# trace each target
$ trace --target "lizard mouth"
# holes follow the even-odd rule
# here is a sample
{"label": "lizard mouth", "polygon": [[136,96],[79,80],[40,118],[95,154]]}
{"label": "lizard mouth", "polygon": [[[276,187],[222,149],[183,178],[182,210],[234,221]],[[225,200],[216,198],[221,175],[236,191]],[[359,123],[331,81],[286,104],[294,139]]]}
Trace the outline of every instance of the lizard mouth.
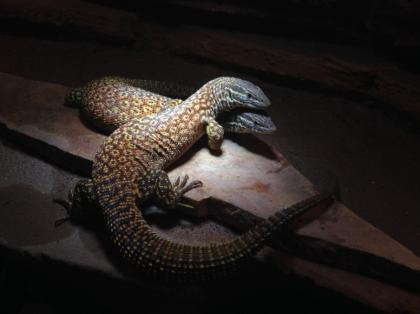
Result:
{"label": "lizard mouth", "polygon": [[238,108],[225,113],[221,115],[220,121],[226,131],[230,132],[241,133],[258,133],[269,134],[275,132],[277,129],[274,123],[271,118],[265,110],[259,109],[242,108]]}

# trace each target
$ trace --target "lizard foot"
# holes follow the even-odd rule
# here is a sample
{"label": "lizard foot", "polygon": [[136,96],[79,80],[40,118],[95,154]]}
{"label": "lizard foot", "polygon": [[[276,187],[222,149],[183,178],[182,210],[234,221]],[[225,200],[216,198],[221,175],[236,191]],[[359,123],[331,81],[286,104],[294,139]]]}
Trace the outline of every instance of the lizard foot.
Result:
{"label": "lizard foot", "polygon": [[166,172],[160,171],[157,184],[155,185],[154,196],[155,199],[163,208],[170,209],[177,207],[181,200],[184,194],[196,188],[202,187],[203,183],[197,179],[188,183],[189,177],[188,175],[181,176],[176,179],[172,184]]}
{"label": "lizard foot", "polygon": [[188,184],[187,184],[189,177],[187,174],[183,177],[182,182],[180,177],[177,178],[173,185],[173,191],[182,195],[193,189],[198,188],[203,186],[203,184],[201,181],[197,180],[192,181]]}
{"label": "lizard foot", "polygon": [[66,210],[68,215],[65,217],[56,221],[55,226],[58,226],[67,221],[70,220],[77,223],[82,223],[89,222],[91,218],[95,219],[98,215],[99,211],[99,207],[93,187],[93,183],[92,180],[83,179],[77,182],[74,188],[69,191],[68,197],[68,201],[60,200],[53,200],[57,203],[63,206]]}

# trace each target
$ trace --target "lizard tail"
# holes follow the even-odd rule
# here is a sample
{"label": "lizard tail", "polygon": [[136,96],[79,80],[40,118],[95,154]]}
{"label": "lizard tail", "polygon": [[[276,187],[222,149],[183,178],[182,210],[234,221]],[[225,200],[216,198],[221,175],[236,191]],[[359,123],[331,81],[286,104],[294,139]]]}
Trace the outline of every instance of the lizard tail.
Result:
{"label": "lizard tail", "polygon": [[151,273],[162,280],[189,281],[202,281],[212,279],[219,276],[228,274],[259,251],[270,236],[288,222],[324,200],[328,199],[332,195],[316,195],[292,206],[282,210],[257,225],[248,231],[232,240],[220,243],[214,243],[207,246],[190,246],[166,240],[155,233],[143,218],[135,203],[135,198],[128,196],[123,193],[118,193],[106,201],[108,205],[104,211],[104,217],[114,243],[118,246],[123,256],[146,274]]}
{"label": "lizard tail", "polygon": [[74,88],[65,96],[65,100],[66,104],[72,107],[80,107],[82,102],[82,98],[84,89],[82,88]]}

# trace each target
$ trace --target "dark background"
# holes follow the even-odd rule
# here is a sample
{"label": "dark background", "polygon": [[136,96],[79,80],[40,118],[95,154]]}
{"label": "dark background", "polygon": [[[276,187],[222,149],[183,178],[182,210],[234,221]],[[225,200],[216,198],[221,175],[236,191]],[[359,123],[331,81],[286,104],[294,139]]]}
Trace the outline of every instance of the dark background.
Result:
{"label": "dark background", "polygon": [[[198,86],[219,75],[236,75],[256,82],[274,102],[270,112],[279,130],[276,134],[261,138],[282,152],[291,163],[322,190],[333,179],[339,183],[341,201],[366,220],[420,255],[419,166],[420,69],[418,28],[420,21],[420,6],[417,1],[378,1],[290,0],[275,4],[268,1],[156,1],[133,4],[129,1],[61,1],[1,1],[0,6],[0,71],[38,80],[77,86],[102,75],[115,74],[132,77],[170,80]],[[87,302],[86,311],[111,312],[136,306],[142,312],[143,301],[133,287],[77,272],[72,276],[60,267],[50,268],[40,265],[22,265],[17,262],[16,268],[3,271],[5,286],[16,299],[14,311],[20,313],[53,312],[73,312]],[[296,310],[321,309],[325,312],[343,313],[371,311],[332,292],[318,288],[308,281],[288,276],[267,282],[264,270],[261,278],[251,272],[248,279],[233,280],[222,287],[209,285],[202,312],[273,312],[287,307]],[[157,296],[146,297],[148,310],[166,311],[178,307],[190,313],[199,309],[187,306],[190,298],[203,297],[185,292],[162,302]],[[216,291],[224,296],[216,303],[208,301]],[[256,287],[245,292],[240,286],[251,281]],[[268,289],[268,283],[279,285]],[[28,153],[13,147],[20,154]],[[5,139],[2,145],[11,146]]]}

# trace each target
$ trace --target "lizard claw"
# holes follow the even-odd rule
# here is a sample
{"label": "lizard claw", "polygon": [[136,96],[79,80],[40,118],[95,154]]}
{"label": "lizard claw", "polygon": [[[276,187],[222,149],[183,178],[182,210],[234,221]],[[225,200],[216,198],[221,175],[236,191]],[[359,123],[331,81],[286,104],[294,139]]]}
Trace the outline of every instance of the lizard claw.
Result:
{"label": "lizard claw", "polygon": [[61,199],[53,199],[53,203],[54,202],[60,205],[65,208],[68,213],[71,207],[71,203],[68,201]]}
{"label": "lizard claw", "polygon": [[193,209],[195,209],[195,206],[182,202],[178,202],[177,205],[177,207],[181,207],[186,208],[190,210]]}
{"label": "lizard claw", "polygon": [[190,177],[186,174],[183,179],[180,185],[179,186],[180,188],[184,188],[189,178]]}
{"label": "lizard claw", "polygon": [[186,173],[183,178],[179,177],[176,180],[173,185],[173,190],[180,196],[181,196],[189,191],[193,189],[198,188],[203,186],[202,182],[198,180],[191,181],[191,182],[187,184],[189,177]]}
{"label": "lizard claw", "polygon": [[69,220],[70,220],[70,216],[71,202],[60,199],[53,199],[54,202],[64,207],[66,211],[68,214],[69,215],[65,217],[57,220],[55,221],[54,226],[57,227]]}
{"label": "lizard claw", "polygon": [[54,226],[57,227],[69,220],[70,220],[70,216],[69,216],[62,218],[55,221]]}
{"label": "lizard claw", "polygon": [[194,180],[187,185],[182,188],[181,193],[184,194],[193,189],[198,188],[203,186],[203,184],[202,182],[198,180]]}
{"label": "lizard claw", "polygon": [[54,224],[55,226],[56,227],[61,226],[60,225],[69,220],[70,220],[70,213],[72,206],[72,201],[74,193],[72,188],[69,192],[68,196],[68,200],[58,199],[53,199],[53,203],[54,202],[64,207],[68,215],[66,217],[56,220]]}
{"label": "lizard claw", "polygon": [[179,176],[173,184],[173,188],[177,189],[181,189],[184,188],[189,178],[189,177],[186,173],[182,179],[182,181],[181,182],[181,177]]}
{"label": "lizard claw", "polygon": [[180,177],[178,176],[176,180],[173,184],[174,189],[175,188],[179,185],[180,181]]}

